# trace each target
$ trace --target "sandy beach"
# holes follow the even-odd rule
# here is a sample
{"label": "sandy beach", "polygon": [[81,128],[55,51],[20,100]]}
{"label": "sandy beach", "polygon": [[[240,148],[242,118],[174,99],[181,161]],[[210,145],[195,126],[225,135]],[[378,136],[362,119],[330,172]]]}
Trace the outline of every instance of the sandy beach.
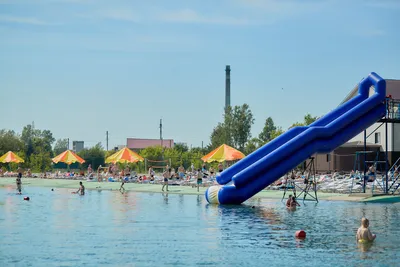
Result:
{"label": "sandy beach", "polygon": [[[22,182],[26,192],[31,187],[67,188],[78,189],[80,180],[58,179],[25,178],[23,178]],[[370,197],[370,194],[356,194],[350,195],[346,194],[334,193],[318,192],[318,200],[345,201],[362,201]],[[163,193],[161,190],[162,185],[158,184],[151,184],[129,183],[125,183],[124,187],[127,192],[140,192]],[[83,180],[84,185],[87,190],[119,190],[121,183],[119,182],[88,182]],[[190,186],[178,186],[170,185],[168,193],[173,194],[203,195],[208,187],[201,187],[198,193],[197,188],[193,188]],[[283,190],[264,190],[254,196],[253,198],[281,199],[284,192]],[[0,187],[15,187],[15,178],[0,178]],[[292,193],[289,190],[287,194]]]}

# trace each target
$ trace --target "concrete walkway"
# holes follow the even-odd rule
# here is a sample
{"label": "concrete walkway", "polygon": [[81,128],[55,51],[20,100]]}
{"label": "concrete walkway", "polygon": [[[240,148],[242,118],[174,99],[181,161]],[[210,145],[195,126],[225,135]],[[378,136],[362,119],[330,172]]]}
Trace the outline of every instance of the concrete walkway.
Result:
{"label": "concrete walkway", "polygon": [[[26,178],[22,178],[22,187],[40,187],[63,188],[70,188],[76,190],[78,189],[80,180],[56,179]],[[369,195],[352,195],[333,193],[318,192],[318,199],[321,200],[344,201],[361,201],[371,196]],[[161,193],[162,184],[149,184],[129,183],[125,183],[124,187],[126,191],[137,192],[144,192]],[[170,185],[168,194],[204,195],[207,187],[201,187],[198,193],[197,188],[193,188],[190,186],[174,186]],[[121,183],[119,182],[88,182],[84,180],[82,182],[87,190],[97,189],[108,190],[119,190]],[[281,199],[283,195],[283,191],[275,190],[264,190],[254,196],[253,198]],[[0,187],[10,186],[15,187],[15,178],[0,178]],[[291,193],[288,191],[287,195]]]}

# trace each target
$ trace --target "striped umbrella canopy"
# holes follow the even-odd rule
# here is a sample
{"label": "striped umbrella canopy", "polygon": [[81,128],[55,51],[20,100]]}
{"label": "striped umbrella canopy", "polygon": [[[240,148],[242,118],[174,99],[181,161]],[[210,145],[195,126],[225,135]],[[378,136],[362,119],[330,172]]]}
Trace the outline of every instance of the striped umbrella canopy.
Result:
{"label": "striped umbrella canopy", "polygon": [[211,162],[215,161],[220,162],[236,160],[244,158],[246,156],[241,152],[225,144],[224,144],[212,151],[208,154],[201,158],[204,162]]}
{"label": "striped umbrella canopy", "polygon": [[67,150],[52,159],[53,162],[56,163],[62,162],[67,164],[68,165],[78,162],[82,164],[83,163],[86,161],[80,157],[72,151],[71,150]]}
{"label": "striped umbrella canopy", "polygon": [[141,156],[129,149],[130,148],[125,147],[107,158],[105,162],[108,163],[117,163],[115,162],[124,163],[132,163],[140,161],[144,161],[144,160]]}
{"label": "striped umbrella canopy", "polygon": [[9,163],[11,162],[16,163],[20,163],[24,162],[24,160],[13,152],[12,151],[8,151],[7,153],[0,157],[0,162],[5,163]]}

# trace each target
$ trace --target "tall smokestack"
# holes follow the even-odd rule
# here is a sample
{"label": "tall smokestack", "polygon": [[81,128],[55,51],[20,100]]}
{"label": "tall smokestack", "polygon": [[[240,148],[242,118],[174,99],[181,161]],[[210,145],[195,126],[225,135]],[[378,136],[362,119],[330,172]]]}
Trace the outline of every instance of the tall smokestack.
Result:
{"label": "tall smokestack", "polygon": [[225,109],[227,109],[230,105],[230,74],[231,68],[230,70],[230,65],[226,65],[226,69],[225,70],[226,74],[225,89]]}

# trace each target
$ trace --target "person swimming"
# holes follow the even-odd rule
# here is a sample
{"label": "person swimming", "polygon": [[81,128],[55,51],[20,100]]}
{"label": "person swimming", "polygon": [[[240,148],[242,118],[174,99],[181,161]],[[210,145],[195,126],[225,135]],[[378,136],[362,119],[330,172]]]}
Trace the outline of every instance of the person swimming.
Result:
{"label": "person swimming", "polygon": [[376,237],[376,235],[371,233],[371,232],[369,228],[369,220],[366,218],[362,218],[361,222],[361,226],[359,227],[357,231],[356,238],[357,242],[361,243],[365,243],[374,241]]}

